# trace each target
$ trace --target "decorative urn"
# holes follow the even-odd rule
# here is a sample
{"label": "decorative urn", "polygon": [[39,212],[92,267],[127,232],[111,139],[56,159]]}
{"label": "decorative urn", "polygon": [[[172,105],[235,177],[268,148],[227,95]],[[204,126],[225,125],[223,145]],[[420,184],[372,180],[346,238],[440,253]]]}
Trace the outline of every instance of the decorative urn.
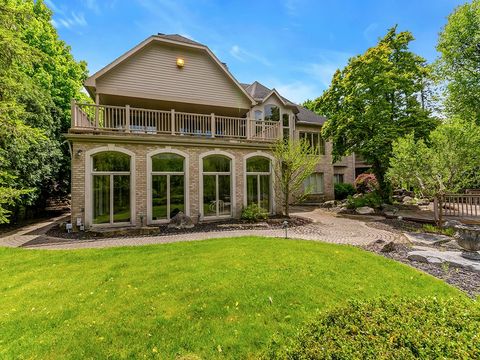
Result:
{"label": "decorative urn", "polygon": [[459,246],[465,250],[462,254],[462,256],[469,259],[474,260],[480,261],[480,255],[478,252],[480,249],[480,226],[474,225],[458,225],[454,227],[456,231],[455,237]]}

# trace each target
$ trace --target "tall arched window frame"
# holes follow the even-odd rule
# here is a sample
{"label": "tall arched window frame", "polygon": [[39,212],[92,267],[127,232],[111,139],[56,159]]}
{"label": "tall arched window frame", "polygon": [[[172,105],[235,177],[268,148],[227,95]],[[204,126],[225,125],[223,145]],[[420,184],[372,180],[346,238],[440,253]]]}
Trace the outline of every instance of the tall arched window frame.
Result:
{"label": "tall arched window frame", "polygon": [[247,205],[255,204],[271,213],[272,211],[272,166],[270,158],[260,155],[255,155],[246,159],[246,201]]}
{"label": "tall arched window frame", "polygon": [[164,152],[150,156],[151,166],[150,182],[151,186],[151,195],[149,199],[151,203],[151,221],[154,222],[171,219],[180,211],[185,213],[186,209],[186,192],[185,169],[185,157],[175,153]]}
{"label": "tall arched window frame", "polygon": [[232,159],[224,154],[209,154],[201,157],[202,181],[201,185],[202,187],[201,197],[202,213],[204,217],[218,218],[225,217],[231,217],[234,206],[233,190],[233,177],[232,175],[233,163]]}
{"label": "tall arched window frame", "polygon": [[130,224],[132,219],[131,194],[131,156],[125,153],[113,150],[101,151],[91,155],[91,212],[91,220],[93,225],[106,224]]}

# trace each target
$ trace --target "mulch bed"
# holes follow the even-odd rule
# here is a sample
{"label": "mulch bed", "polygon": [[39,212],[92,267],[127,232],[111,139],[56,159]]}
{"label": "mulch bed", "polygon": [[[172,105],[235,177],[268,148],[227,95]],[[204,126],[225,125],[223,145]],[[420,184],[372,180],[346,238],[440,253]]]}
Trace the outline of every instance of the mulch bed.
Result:
{"label": "mulch bed", "polygon": [[238,230],[268,230],[281,229],[283,226],[283,221],[287,219],[289,228],[307,225],[312,222],[310,220],[297,217],[292,217],[288,219],[281,217],[273,217],[261,222],[254,223],[236,219],[232,219],[212,222],[204,222],[197,224],[192,228],[188,229],[183,229],[169,228],[167,224],[142,228],[122,229],[102,232],[98,231],[89,231],[83,232],[67,233],[63,227],[54,227],[46,233],[47,236],[52,237],[73,240],[87,240],[107,238],[123,238],[145,236],[164,236],[182,234],[187,234],[205,232],[216,232]]}
{"label": "mulch bed", "polygon": [[[410,246],[402,244],[395,244],[394,251],[388,252],[381,252],[382,247],[386,244],[384,242],[377,241],[362,248],[376,253],[383,256],[403,263],[416,268],[436,277],[462,290],[473,298],[480,295],[480,274],[466,269],[434,264],[412,261],[407,258],[408,252],[412,250]],[[422,246],[426,246],[425,244],[421,244]]]}

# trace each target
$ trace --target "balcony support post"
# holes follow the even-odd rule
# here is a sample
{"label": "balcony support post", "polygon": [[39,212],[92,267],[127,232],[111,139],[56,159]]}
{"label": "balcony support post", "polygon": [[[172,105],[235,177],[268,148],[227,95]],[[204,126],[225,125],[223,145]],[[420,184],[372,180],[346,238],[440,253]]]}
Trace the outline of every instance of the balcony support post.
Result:
{"label": "balcony support post", "polygon": [[216,127],[215,118],[215,114],[213,113],[211,113],[211,137],[214,138],[216,133]]}
{"label": "balcony support post", "polygon": [[77,124],[77,118],[76,120],[77,114],[76,107],[76,103],[75,99],[71,99],[71,128],[75,128]]}
{"label": "balcony support post", "polygon": [[97,92],[96,97],[95,105],[96,103],[95,110],[95,129],[98,130],[99,126],[99,95]]}
{"label": "balcony support post", "polygon": [[126,105],[125,108],[125,130],[128,134],[130,131],[130,105]]}
{"label": "balcony support post", "polygon": [[251,132],[252,119],[249,118],[247,114],[246,123],[246,137],[249,141],[251,138],[252,130]]}
{"label": "balcony support post", "polygon": [[175,110],[173,109],[171,109],[171,134],[174,135],[175,135]]}

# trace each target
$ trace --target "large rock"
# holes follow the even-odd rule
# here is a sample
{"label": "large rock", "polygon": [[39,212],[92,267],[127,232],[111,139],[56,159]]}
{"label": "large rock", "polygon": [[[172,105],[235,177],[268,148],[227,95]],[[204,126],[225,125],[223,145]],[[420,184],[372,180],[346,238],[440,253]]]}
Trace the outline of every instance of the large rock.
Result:
{"label": "large rock", "polygon": [[468,270],[480,273],[480,262],[473,260],[465,259],[460,251],[448,251],[438,250],[434,248],[424,248],[418,247],[413,251],[409,252],[407,258],[412,261],[425,262],[423,263],[440,264],[446,263],[450,266],[464,268]]}
{"label": "large rock", "polygon": [[414,203],[414,199],[413,198],[409,196],[405,196],[402,201],[404,205],[405,204],[412,204]]}
{"label": "large rock", "polygon": [[330,201],[325,201],[322,205],[322,207],[327,208],[332,208],[336,206],[337,204],[336,200],[328,200]]}
{"label": "large rock", "polygon": [[356,213],[362,215],[370,215],[375,213],[375,210],[373,208],[366,206],[362,207],[360,207],[356,209],[355,210]]}
{"label": "large rock", "polygon": [[168,227],[171,228],[182,229],[195,227],[191,218],[180,211],[171,219],[169,224]]}

